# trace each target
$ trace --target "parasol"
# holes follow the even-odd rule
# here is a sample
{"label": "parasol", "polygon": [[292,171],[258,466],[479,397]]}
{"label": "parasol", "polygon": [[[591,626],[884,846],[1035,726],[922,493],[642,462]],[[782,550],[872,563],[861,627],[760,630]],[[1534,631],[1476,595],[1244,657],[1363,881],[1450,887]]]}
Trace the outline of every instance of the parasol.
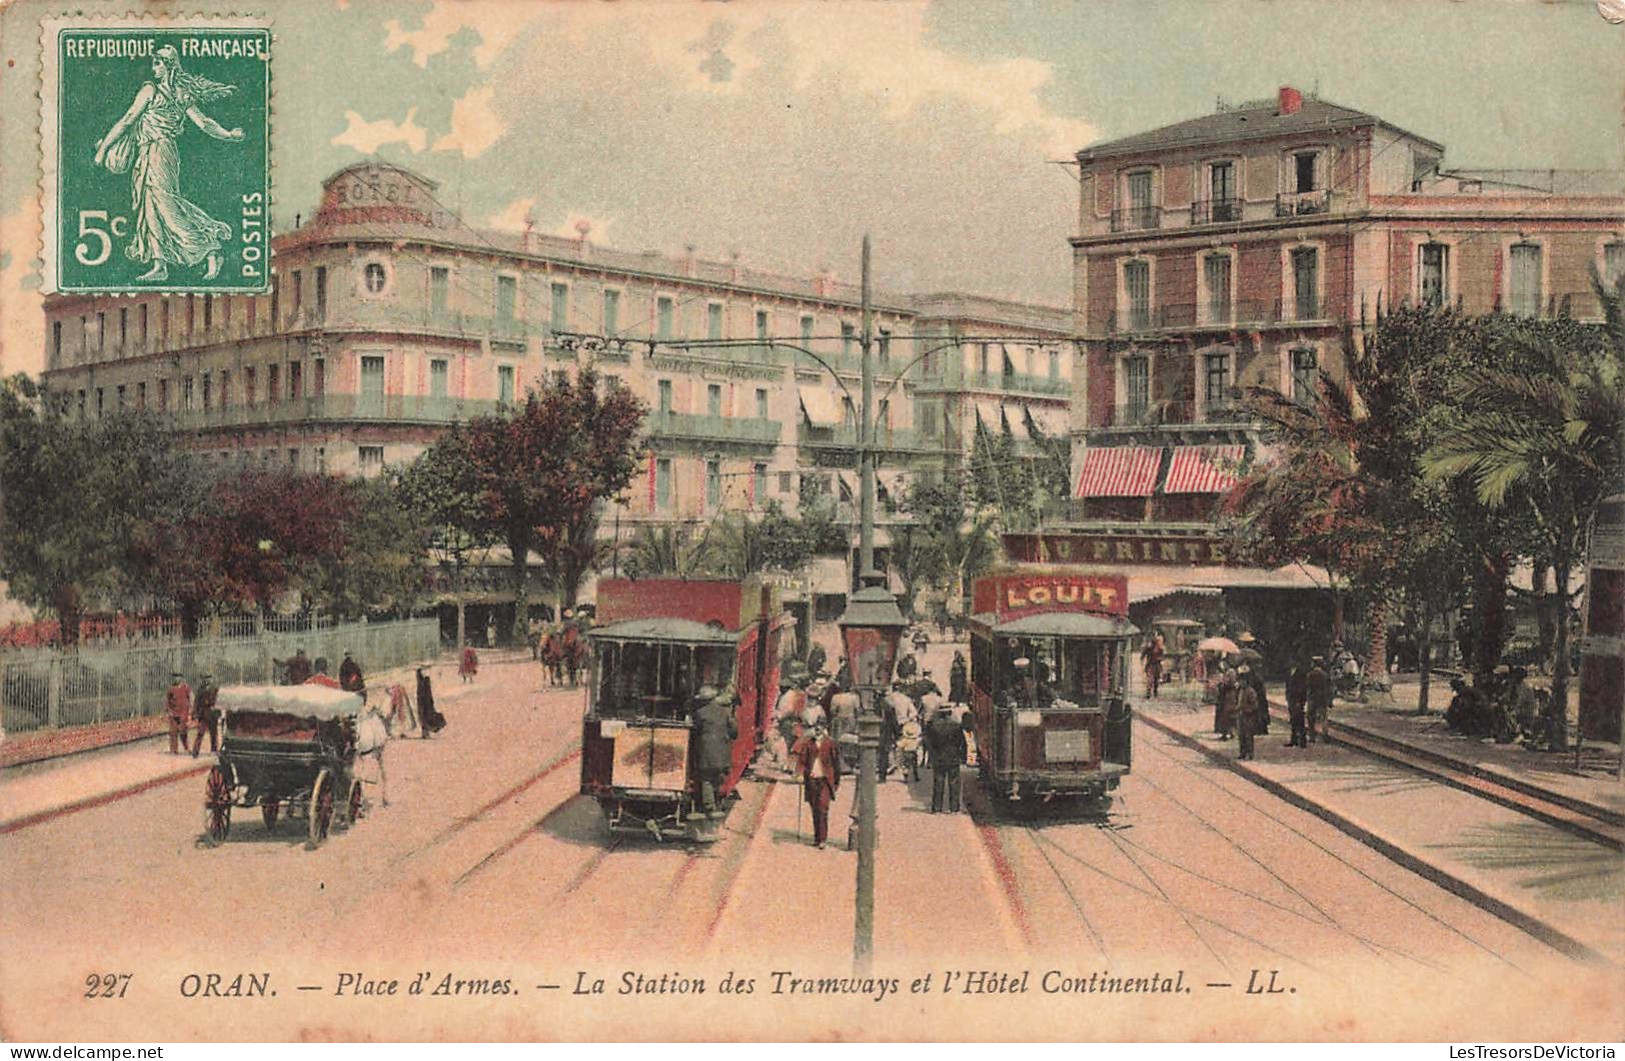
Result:
{"label": "parasol", "polygon": [[1240,651],[1235,642],[1228,638],[1216,636],[1205,638],[1196,645],[1198,651],[1209,651],[1230,654],[1234,654]]}

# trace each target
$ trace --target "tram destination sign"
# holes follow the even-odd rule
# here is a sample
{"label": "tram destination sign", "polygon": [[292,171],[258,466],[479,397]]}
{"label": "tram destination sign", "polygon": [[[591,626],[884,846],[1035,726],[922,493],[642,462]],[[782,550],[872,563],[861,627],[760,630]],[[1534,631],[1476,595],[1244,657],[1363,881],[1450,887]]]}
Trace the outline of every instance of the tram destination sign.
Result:
{"label": "tram destination sign", "polygon": [[1077,611],[1123,616],[1127,614],[1128,602],[1127,579],[1121,575],[1072,573],[1007,571],[995,573],[977,580],[973,588],[973,611],[978,614],[994,614],[1002,621],[1042,612]]}
{"label": "tram destination sign", "polygon": [[1218,539],[1172,535],[1100,533],[1066,533],[1062,534],[1007,534],[1002,538],[1006,555],[1014,563],[1085,563],[1096,565],[1228,566],[1236,564],[1227,542]]}

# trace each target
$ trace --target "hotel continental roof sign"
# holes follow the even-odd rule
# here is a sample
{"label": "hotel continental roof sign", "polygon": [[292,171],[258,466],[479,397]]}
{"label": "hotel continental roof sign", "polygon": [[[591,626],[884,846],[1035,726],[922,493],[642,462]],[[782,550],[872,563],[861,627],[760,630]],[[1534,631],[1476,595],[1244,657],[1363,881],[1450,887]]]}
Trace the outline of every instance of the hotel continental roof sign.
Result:
{"label": "hotel continental roof sign", "polygon": [[1131,565],[1208,566],[1237,564],[1227,542],[1219,539],[1149,532],[1142,533],[1090,532],[1071,532],[1055,534],[1008,534],[1003,537],[1005,553],[1013,563],[1086,563],[1098,565]]}

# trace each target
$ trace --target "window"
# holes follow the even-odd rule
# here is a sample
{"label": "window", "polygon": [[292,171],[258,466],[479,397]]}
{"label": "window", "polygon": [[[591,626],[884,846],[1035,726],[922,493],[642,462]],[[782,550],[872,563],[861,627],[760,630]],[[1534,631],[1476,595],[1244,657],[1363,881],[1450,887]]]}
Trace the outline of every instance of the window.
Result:
{"label": "window", "polygon": [[787,494],[791,492],[792,486],[792,473],[788,472],[780,472],[778,475],[778,492],[781,494]]}
{"label": "window", "polygon": [[810,315],[802,315],[799,322],[801,342],[803,346],[810,347],[814,336],[815,324],[815,318]]}
{"label": "window", "polygon": [[430,302],[431,312],[435,314],[444,314],[448,309],[449,271],[447,267],[435,266],[430,268]]}
{"label": "window", "polygon": [[1419,248],[1419,296],[1421,305],[1436,307],[1444,305],[1447,297],[1447,277],[1448,247],[1442,244],[1426,243]]}
{"label": "window", "polygon": [[362,476],[370,476],[378,474],[382,470],[384,461],[384,447],[380,445],[360,445],[358,449],[358,460]]}
{"label": "window", "polygon": [[297,401],[303,399],[302,362],[289,362],[288,367],[288,396],[290,400]]}
{"label": "window", "polygon": [[296,324],[301,311],[302,291],[302,279],[300,271],[296,270],[291,273],[291,307],[290,316]]}
{"label": "window", "polygon": [[[212,382],[210,374],[205,374],[202,378],[201,393],[202,403],[202,407],[206,412],[212,408]],[[121,395],[120,404],[122,408],[122,393]]]}
{"label": "window", "polygon": [[1318,294],[1318,251],[1314,248],[1299,248],[1292,251],[1291,256],[1294,282],[1295,312],[1296,319],[1302,320],[1313,319],[1319,317]]}
{"label": "window", "polygon": [[1291,351],[1292,399],[1296,402],[1306,404],[1313,402],[1318,392],[1319,372],[1317,351],[1312,348],[1299,348]]}
{"label": "window", "polygon": [[752,502],[759,502],[766,494],[768,490],[768,466],[764,463],[758,463],[753,466],[752,489]]}
{"label": "window", "polygon": [[85,389],[79,389],[77,393],[77,406],[78,418],[82,420],[86,415],[86,409],[87,393]]}
{"label": "window", "polygon": [[663,509],[670,508],[672,504],[672,463],[670,458],[657,458],[655,468],[655,502],[657,507]]}
{"label": "window", "polygon": [[619,332],[618,320],[620,299],[620,292],[615,290],[604,290],[603,295],[602,326],[602,334],[606,337],[613,337]]}
{"label": "window", "polygon": [[313,373],[311,393],[313,397],[320,398],[325,395],[325,358],[316,358],[313,362]]}
{"label": "window", "polygon": [[1059,351],[1048,351],[1048,375],[1051,380],[1057,380],[1060,376],[1060,358]]}
{"label": "window", "polygon": [[[195,407],[194,382],[193,376],[187,376],[183,378],[182,399],[182,409],[186,411],[192,411]],[[100,416],[100,404],[98,400],[98,414]],[[100,390],[98,388],[98,399],[100,394]]]}
{"label": "window", "polygon": [[257,331],[257,323],[259,299],[251,295],[247,300],[246,308],[245,333],[251,335]]}
{"label": "window", "polygon": [[1603,267],[1602,272],[1605,284],[1611,289],[1615,287],[1620,279],[1625,276],[1625,241],[1615,240],[1605,245],[1603,249]]}
{"label": "window", "polygon": [[1512,313],[1525,316],[1535,316],[1539,314],[1542,302],[1541,261],[1542,249],[1537,243],[1519,243],[1511,247],[1511,273],[1510,282],[1511,302],[1510,309]]}
{"label": "window", "polygon": [[1144,329],[1150,326],[1150,263],[1142,260],[1125,262],[1123,274],[1127,307],[1127,327],[1135,329]]}
{"label": "window", "polygon": [[662,415],[669,415],[672,411],[673,387],[672,381],[668,379],[660,379],[657,383],[657,410]]}
{"label": "window", "polygon": [[1149,359],[1142,356],[1135,356],[1124,359],[1124,389],[1126,405],[1135,415],[1143,415],[1149,405],[1150,394],[1149,379]]}
{"label": "window", "polygon": [[707,306],[707,339],[718,340],[723,339],[724,323],[724,308],[722,304],[710,302]]}
{"label": "window", "polygon": [[769,313],[765,310],[757,310],[755,314],[755,333],[759,342],[765,345],[769,338]]}
{"label": "window", "polygon": [[[244,368],[244,402],[247,407],[253,408],[257,399],[257,371],[254,367]],[[160,382],[160,404],[167,404],[167,384]]]}
{"label": "window", "polygon": [[189,339],[194,335],[196,320],[196,294],[187,294],[186,299],[185,334]]}
{"label": "window", "polygon": [[720,384],[708,384],[707,389],[707,414],[713,418],[722,416],[722,388]]}
{"label": "window", "polygon": [[317,474],[325,474],[326,470],[325,447],[316,447],[313,452],[314,458],[314,469]]}
{"label": "window", "polygon": [[769,394],[767,388],[757,387],[755,391],[756,417],[765,420],[769,419]]}
{"label": "window", "polygon": [[95,391],[95,400],[96,418],[101,419],[104,415],[104,388],[98,387]]}
{"label": "window", "polygon": [[988,344],[984,343],[978,344],[978,370],[980,375],[984,377],[988,375],[989,367],[989,351]]}
{"label": "window", "polygon": [[498,369],[498,402],[506,404],[513,403],[514,397],[515,368],[510,365],[500,365]]}
{"label": "window", "polygon": [[668,296],[660,296],[657,300],[656,306],[657,312],[657,339],[668,340],[672,338],[674,333],[674,306],[673,299]]}
{"label": "window", "polygon": [[105,312],[98,312],[97,317],[97,349],[99,354],[105,352],[105,348],[106,316]]}
{"label": "window", "polygon": [[169,344],[171,333],[171,302],[166,298],[161,301],[160,342],[165,345]]}
{"label": "window", "polygon": [[1228,400],[1230,357],[1225,352],[1205,355],[1205,376],[1204,401],[1208,407],[1223,406]]}
{"label": "window", "polygon": [[496,320],[505,322],[512,321],[514,317],[516,302],[517,286],[516,278],[511,276],[497,276],[495,283],[495,305],[494,309]]}
{"label": "window", "polygon": [[364,398],[378,399],[383,397],[385,388],[385,358],[381,356],[362,356],[360,360],[361,394]]}
{"label": "window", "polygon": [[147,406],[147,384],[144,382],[139,382],[136,386],[136,407],[138,411],[145,411]]}
{"label": "window", "polygon": [[1224,254],[1212,254],[1203,258],[1203,279],[1205,291],[1205,305],[1206,319],[1210,322],[1227,322],[1231,316],[1231,258]]}
{"label": "window", "polygon": [[272,364],[267,367],[266,392],[266,405],[276,404],[281,398],[280,365]]}
{"label": "window", "polygon": [[[121,414],[126,411],[126,395],[127,387],[124,385],[119,385],[116,389],[116,410]],[[207,390],[205,393],[205,401],[207,404]]]}
{"label": "window", "polygon": [[286,452],[287,458],[287,463],[290,470],[298,470],[300,462],[300,453],[299,449],[289,447]]}
{"label": "window", "polygon": [[1313,192],[1317,189],[1316,175],[1318,152],[1301,152],[1294,155],[1294,192],[1299,193]]}
{"label": "window", "polygon": [[1234,162],[1222,161],[1211,164],[1209,171],[1209,189],[1211,220],[1215,222],[1238,220],[1240,204],[1236,197],[1235,170]]}
{"label": "window", "polygon": [[119,311],[119,339],[118,344],[121,351],[127,346],[128,338],[128,308],[121,308]]}
{"label": "window", "polygon": [[55,321],[52,325],[52,341],[53,363],[60,363],[62,344],[62,326],[60,321]]}
{"label": "window", "polygon": [[857,418],[854,401],[849,397],[843,397],[843,424],[849,428],[857,424]]}
{"label": "window", "polygon": [[[364,286],[367,293],[375,295],[380,294],[384,291],[387,281],[387,275],[384,265],[378,262],[368,262],[364,268],[363,274]],[[433,275],[437,272],[442,274],[442,283],[444,279],[445,269],[431,268],[431,283],[433,283]],[[325,279],[319,276],[318,280],[319,284]]]}
{"label": "window", "polygon": [[[315,312],[318,321],[325,320],[327,301],[327,269],[324,265],[315,268],[314,277]],[[375,262],[367,270],[369,274]],[[381,282],[377,291],[382,289]],[[382,267],[378,266],[381,273]]]}
{"label": "window", "polygon": [[443,399],[448,396],[448,362],[444,359],[432,359],[429,364],[429,393],[432,398]]}
{"label": "window", "polygon": [[879,329],[878,349],[879,359],[882,366],[889,366],[890,356],[891,332],[886,329]]}
{"label": "window", "polygon": [[567,284],[560,282],[553,282],[550,286],[550,326],[555,331],[569,331],[568,313],[569,289]]}
{"label": "window", "polygon": [[706,486],[705,503],[708,511],[714,511],[721,506],[721,476],[720,463],[715,460],[708,460],[706,464]]}
{"label": "window", "polygon": [[[281,283],[280,274],[273,272],[270,308],[270,322],[272,330],[276,330],[281,327],[280,306],[280,295]],[[167,332],[167,303],[164,307],[166,312],[164,322],[165,329]]]}
{"label": "window", "polygon": [[1002,375],[1007,379],[1014,377],[1016,373],[1015,365],[1007,347],[1001,347],[1002,367]]}
{"label": "window", "polygon": [[231,370],[222,370],[220,374],[219,403],[221,408],[229,407],[231,403]]}
{"label": "window", "polygon": [[1150,170],[1129,173],[1126,179],[1128,206],[1137,222],[1148,213],[1153,204],[1153,175]]}
{"label": "window", "polygon": [[852,347],[855,335],[855,330],[853,325],[849,322],[842,322],[840,326],[841,340],[841,352],[843,356],[849,356],[852,351]]}

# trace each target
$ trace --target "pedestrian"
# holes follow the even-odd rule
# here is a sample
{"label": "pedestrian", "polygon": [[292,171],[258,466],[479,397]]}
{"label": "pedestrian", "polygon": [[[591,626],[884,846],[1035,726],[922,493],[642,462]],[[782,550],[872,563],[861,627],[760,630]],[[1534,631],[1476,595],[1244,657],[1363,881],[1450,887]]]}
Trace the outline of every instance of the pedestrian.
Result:
{"label": "pedestrian", "polygon": [[827,715],[830,730],[843,758],[849,766],[855,765],[858,749],[857,719],[861,706],[859,693],[841,690],[830,697]]}
{"label": "pedestrian", "polygon": [[339,670],[339,682],[342,689],[350,692],[365,693],[365,682],[359,664],[353,659],[350,651],[346,649]]}
{"label": "pedestrian", "polygon": [[359,761],[364,762],[370,759],[376,765],[379,781],[382,805],[387,808],[390,804],[387,788],[387,778],[384,765],[384,750],[389,738],[388,725],[380,704],[376,702],[366,707],[356,727],[355,750]]}
{"label": "pedestrian", "polygon": [[920,762],[922,738],[922,728],[916,717],[909,717],[902,723],[897,743],[897,747],[900,757],[900,768],[905,784],[916,783],[920,780]]}
{"label": "pedestrian", "polygon": [[1449,730],[1462,735],[1481,736],[1482,732],[1475,732],[1482,713],[1480,698],[1475,690],[1468,686],[1464,680],[1460,677],[1451,679],[1449,683],[1454,695],[1445,713],[1445,720]]}
{"label": "pedestrian", "polygon": [[447,720],[436,708],[431,682],[426,670],[426,665],[419,665],[416,669],[417,693],[416,699],[420,725],[419,734],[421,738],[426,738],[444,728]]}
{"label": "pedestrian", "polygon": [[1256,660],[1248,665],[1249,672],[1246,678],[1247,683],[1252,687],[1259,705],[1255,733],[1261,735],[1269,733],[1268,701],[1262,671],[1263,665],[1261,660]]}
{"label": "pedestrian", "polygon": [[1288,675],[1285,685],[1285,696],[1290,721],[1291,735],[1287,747],[1307,747],[1307,731],[1306,714],[1308,669],[1301,660]]}
{"label": "pedestrian", "polygon": [[285,683],[289,685],[297,685],[302,684],[312,676],[312,667],[303,647],[298,647],[293,657],[286,660],[273,659],[274,664],[285,669]]}
{"label": "pedestrian", "polygon": [[175,755],[185,748],[188,728],[192,715],[192,691],[179,671],[172,673],[170,686],[166,692],[166,710],[169,727],[169,753]]}
{"label": "pedestrian", "polygon": [[486,643],[488,648],[494,648],[497,644],[498,629],[496,620],[493,614],[488,620],[486,631]]}
{"label": "pedestrian", "polygon": [[478,673],[478,655],[473,645],[466,645],[462,652],[459,668],[459,674],[464,684],[471,682]]}
{"label": "pedestrian", "polygon": [[739,733],[732,697],[720,693],[712,686],[703,686],[696,695],[696,707],[692,714],[695,746],[695,768],[699,783],[701,809],[690,816],[709,819],[722,817],[717,800],[732,766],[733,744]]}
{"label": "pedestrian", "polygon": [[967,703],[970,699],[970,691],[968,673],[968,666],[963,652],[956,650],[951,664],[949,678],[950,682],[949,699],[954,702]]}
{"label": "pedestrian", "polygon": [[878,780],[883,782],[893,770],[893,760],[903,723],[915,713],[915,700],[902,690],[901,683],[894,682],[893,690],[881,698],[881,718],[878,760]]}
{"label": "pedestrian", "polygon": [[1312,744],[1316,742],[1325,725],[1333,694],[1333,689],[1330,673],[1324,668],[1325,657],[1314,656],[1305,680],[1307,707],[1307,742]]}
{"label": "pedestrian", "polygon": [[806,662],[806,667],[809,674],[816,677],[822,673],[827,662],[827,654],[823,646],[814,643],[809,651]]}
{"label": "pedestrian", "polygon": [[908,651],[897,663],[895,669],[896,677],[903,679],[912,679],[917,676],[919,668],[918,660],[914,653]]}
{"label": "pedestrian", "polygon": [[422,737],[421,723],[413,702],[403,685],[393,684],[388,687],[390,706],[388,719],[393,736],[401,738],[412,736]]}
{"label": "pedestrian", "polygon": [[1157,634],[1147,641],[1141,652],[1142,666],[1145,679],[1145,686],[1148,697],[1154,699],[1159,695],[1163,658],[1165,654],[1165,648],[1161,635]]}
{"label": "pedestrian", "polygon": [[1252,680],[1252,668],[1243,663],[1238,669],[1239,682],[1236,697],[1236,728],[1239,740],[1239,759],[1246,762],[1255,758],[1255,736],[1258,726],[1258,716],[1262,708]]}
{"label": "pedestrian", "polygon": [[967,745],[962,724],[954,718],[952,711],[944,704],[930,721],[926,735],[933,773],[932,813],[958,813],[960,809],[960,771],[967,758]]}
{"label": "pedestrian", "polygon": [[196,693],[193,705],[193,715],[196,725],[196,732],[192,749],[192,757],[198,757],[205,732],[209,735],[211,753],[218,752],[218,712],[216,707],[219,690],[212,673],[206,673]]}
{"label": "pedestrian", "polygon": [[1228,740],[1233,734],[1236,723],[1236,714],[1239,689],[1239,680],[1236,673],[1225,662],[1217,683],[1214,727],[1217,735],[1222,740]]}
{"label": "pedestrian", "polygon": [[829,807],[839,787],[840,771],[836,746],[822,722],[814,721],[794,746],[791,752],[797,775],[802,779],[804,798],[810,808],[813,821],[814,843],[819,850],[827,847],[828,835]]}
{"label": "pedestrian", "polygon": [[929,645],[929,638],[923,626],[917,626],[912,637],[912,643],[915,649],[916,654],[920,656],[924,655]]}
{"label": "pedestrian", "polygon": [[1527,683],[1527,671],[1522,665],[1509,668],[1508,683],[1504,698],[1517,730],[1524,737],[1535,741],[1542,738],[1540,701],[1535,692]]}

